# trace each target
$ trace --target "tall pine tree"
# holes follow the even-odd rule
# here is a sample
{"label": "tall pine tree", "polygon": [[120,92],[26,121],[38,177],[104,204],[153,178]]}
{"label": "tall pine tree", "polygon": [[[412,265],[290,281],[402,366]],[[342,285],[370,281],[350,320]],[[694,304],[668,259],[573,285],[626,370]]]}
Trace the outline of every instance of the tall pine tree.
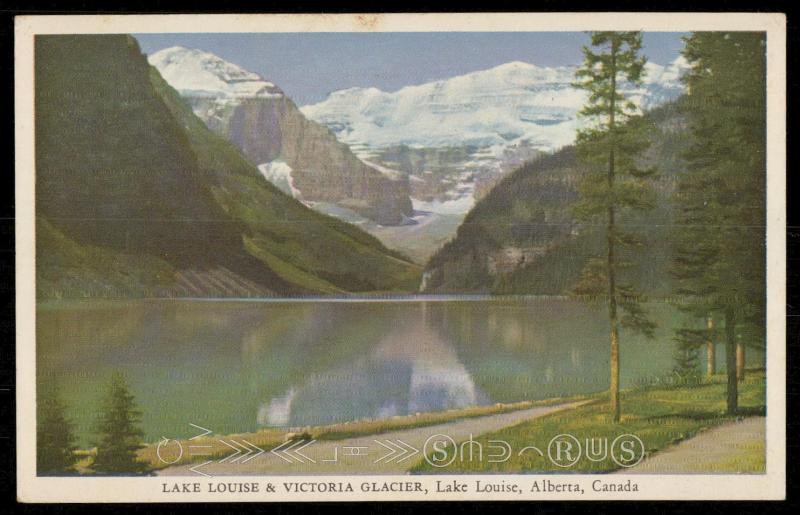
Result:
{"label": "tall pine tree", "polygon": [[54,385],[49,387],[39,387],[37,395],[37,474],[46,475],[67,474],[74,471],[73,467],[77,460],[75,453],[76,448],[73,425],[66,415],[67,407]]}
{"label": "tall pine tree", "polygon": [[141,440],[143,433],[139,426],[141,414],[136,407],[134,397],[129,391],[128,387],[121,373],[113,373],[111,380],[109,390],[105,401],[97,429],[100,438],[97,444],[97,454],[93,467],[96,472],[119,474],[132,473],[140,473],[146,470],[146,464],[137,460],[136,453],[142,446]]}
{"label": "tall pine tree", "polygon": [[640,169],[637,165],[638,156],[647,146],[646,131],[636,105],[624,91],[641,85],[646,59],[640,55],[642,40],[641,32],[593,32],[591,36],[591,45],[583,48],[584,62],[577,72],[574,86],[589,92],[588,101],[579,114],[588,122],[588,127],[578,132],[577,147],[583,173],[578,189],[579,198],[574,207],[575,216],[588,223],[600,225],[605,233],[605,253],[589,262],[575,291],[580,294],[601,295],[607,299],[610,331],[610,393],[611,413],[615,423],[620,420],[620,347],[619,327],[623,326],[653,336],[654,325],[639,302],[639,297],[633,285],[621,282],[620,269],[625,265],[620,258],[620,247],[634,248],[643,244],[640,236],[626,229],[620,218],[634,212],[652,209],[655,200],[651,180],[655,173],[655,169]]}
{"label": "tall pine tree", "polygon": [[739,408],[736,369],[736,345],[739,338],[757,345],[763,345],[765,331],[766,201],[766,41],[763,33],[731,32],[697,32],[687,38],[683,54],[692,67],[684,78],[687,88],[684,104],[690,122],[693,142],[686,156],[687,170],[680,178],[678,186],[679,219],[676,235],[676,257],[673,269],[683,301],[682,308],[696,317],[697,326],[681,328],[676,335],[687,345],[700,345],[709,338],[709,329],[702,324],[710,315],[723,322],[720,332],[725,343],[727,383],[727,411],[732,414]]}

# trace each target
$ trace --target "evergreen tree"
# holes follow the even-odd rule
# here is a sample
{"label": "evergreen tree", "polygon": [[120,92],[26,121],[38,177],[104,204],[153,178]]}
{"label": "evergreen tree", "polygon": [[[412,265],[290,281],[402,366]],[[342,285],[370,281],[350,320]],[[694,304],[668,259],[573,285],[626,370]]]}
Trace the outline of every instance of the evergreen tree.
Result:
{"label": "evergreen tree", "polygon": [[44,475],[65,474],[73,471],[73,467],[77,460],[75,453],[76,448],[72,422],[66,416],[67,407],[58,392],[55,386],[39,388],[37,403],[37,474]]}
{"label": "evergreen tree", "polygon": [[697,32],[687,38],[683,54],[692,67],[684,79],[688,89],[684,104],[690,123],[694,142],[686,155],[687,169],[678,183],[678,200],[680,208],[676,241],[676,257],[672,271],[678,282],[678,292],[685,298],[681,308],[696,317],[698,326],[682,328],[677,335],[688,344],[704,341],[702,324],[710,315],[724,322],[723,336],[726,352],[727,386],[727,411],[732,414],[737,411],[736,344],[737,332],[752,343],[760,344],[764,337],[766,299],[765,295],[766,133],[766,41],[763,33],[731,32]]}
{"label": "evergreen tree", "polygon": [[675,336],[676,348],[673,357],[674,364],[673,371],[681,383],[696,382],[700,382],[699,363],[700,356],[699,347],[691,338],[687,339],[680,333]]}
{"label": "evergreen tree", "polygon": [[583,49],[584,61],[576,76],[575,87],[588,91],[590,97],[580,114],[590,125],[577,134],[578,155],[583,167],[583,174],[578,187],[579,197],[573,211],[579,219],[592,224],[599,223],[604,231],[605,254],[589,262],[575,293],[601,295],[607,298],[610,329],[610,396],[612,416],[615,422],[620,421],[619,376],[619,325],[653,336],[654,325],[638,301],[639,296],[633,285],[620,282],[619,269],[626,265],[620,258],[620,247],[634,248],[642,245],[640,236],[625,229],[621,218],[633,212],[652,209],[655,199],[650,182],[655,174],[655,169],[640,169],[637,165],[638,157],[647,146],[645,126],[635,104],[624,92],[625,88],[640,86],[646,60],[640,53],[642,37],[640,32],[593,32],[591,36],[591,45]]}
{"label": "evergreen tree", "polygon": [[136,407],[134,397],[129,391],[128,387],[121,373],[113,373],[109,388],[97,429],[100,438],[97,444],[97,455],[93,467],[97,472],[112,473],[139,473],[146,470],[146,465],[136,460],[136,451],[142,447],[141,440],[143,433],[139,426],[141,414]]}

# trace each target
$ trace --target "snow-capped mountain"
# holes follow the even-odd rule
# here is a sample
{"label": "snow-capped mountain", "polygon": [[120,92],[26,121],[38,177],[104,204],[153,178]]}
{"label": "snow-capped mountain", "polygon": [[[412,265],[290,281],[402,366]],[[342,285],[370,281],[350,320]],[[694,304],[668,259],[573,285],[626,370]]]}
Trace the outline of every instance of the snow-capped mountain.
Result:
{"label": "snow-capped mountain", "polygon": [[[576,115],[586,100],[586,93],[571,87],[575,77],[576,66],[546,68],[516,61],[489,69],[430,83],[406,87],[391,93],[374,88],[354,88],[333,92],[322,102],[300,108],[306,116],[331,128],[340,140],[350,145],[360,153],[369,154],[380,148],[401,145],[431,148],[475,146],[481,148],[504,147],[525,142],[540,150],[551,151],[572,142],[580,122]],[[645,109],[677,97],[682,91],[680,75],[687,65],[684,58],[680,57],[667,66],[648,62],[643,87],[628,91],[634,101]]]}
{"label": "snow-capped mountain", "polygon": [[261,98],[280,98],[285,94],[274,84],[261,78],[258,74],[248,71],[213,54],[199,50],[175,46],[157,52],[148,57],[150,64],[156,67],[166,81],[183,95],[204,96],[222,99]]}
{"label": "snow-capped mountain", "polygon": [[171,47],[152,54],[148,59],[164,78],[189,104],[194,112],[211,129],[231,141],[256,164],[264,177],[285,192],[313,207],[335,205],[381,225],[404,224],[412,213],[407,177],[380,166],[372,166],[359,159],[324,126],[307,119],[279,87],[258,75],[208,52],[180,47]]}
{"label": "snow-capped mountain", "polygon": [[[453,228],[482,196],[507,173],[540,154],[554,151],[573,142],[578,128],[586,122],[576,115],[586,101],[586,92],[573,88],[576,66],[546,67],[515,61],[492,68],[434,82],[405,87],[395,92],[385,92],[375,88],[352,88],[333,92],[322,102],[300,108],[306,116],[328,127],[361,158],[408,174],[416,219],[423,228],[399,228],[414,235],[414,256],[421,258],[452,235]],[[688,66],[680,56],[667,66],[648,62],[643,84],[635,88],[629,86],[626,92],[643,110],[676,98],[682,93],[681,74]],[[403,245],[409,244],[400,235],[392,234],[389,240],[400,239]],[[442,226],[436,219],[446,219],[448,224]],[[419,248],[430,234],[427,246]]]}
{"label": "snow-capped mountain", "polygon": [[[298,109],[279,87],[260,76],[207,52],[174,46],[151,55],[148,60],[187,101],[208,127],[232,141],[258,166],[266,180],[315,209],[351,221],[422,263],[451,236],[467,212],[504,174],[544,152],[550,152],[573,142],[582,121],[576,115],[586,99],[585,93],[572,87],[576,66],[541,67],[519,61],[443,80],[404,88],[392,93],[373,88],[352,88],[331,93],[325,101]],[[679,76],[687,66],[681,57],[665,67],[649,62],[643,86],[627,91],[643,110],[675,98],[683,91]]]}

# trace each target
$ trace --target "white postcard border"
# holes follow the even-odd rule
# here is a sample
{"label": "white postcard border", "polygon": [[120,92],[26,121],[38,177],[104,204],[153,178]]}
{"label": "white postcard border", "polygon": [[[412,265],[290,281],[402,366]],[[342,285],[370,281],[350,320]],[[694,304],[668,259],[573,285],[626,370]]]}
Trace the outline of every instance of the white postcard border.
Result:
{"label": "white postcard border", "polygon": [[[249,15],[126,15],[22,16],[15,19],[16,278],[17,436],[17,496],[22,502],[177,502],[222,501],[480,500],[699,499],[785,499],[786,395],[786,60],[786,17],[779,13],[498,13],[366,14]],[[767,458],[766,475],[616,475],[617,480],[633,479],[639,486],[639,492],[604,493],[592,491],[593,481],[608,480],[610,476],[576,475],[307,476],[260,476],[200,478],[185,477],[180,480],[202,483],[206,491],[190,494],[161,492],[162,477],[80,477],[56,478],[35,476],[35,263],[33,38],[35,34],[98,33],[306,32],[551,31],[584,31],[589,30],[645,30],[650,32],[716,30],[767,31],[767,133],[767,300]],[[433,493],[436,481],[455,480],[471,483],[504,480],[522,485],[526,494],[463,494],[363,493],[358,486],[370,481],[420,481]],[[281,484],[285,481],[348,482],[353,485],[354,493],[252,494],[214,494],[207,491],[206,484],[236,481]],[[555,493],[547,494],[526,492],[534,480],[581,483],[586,494]]]}

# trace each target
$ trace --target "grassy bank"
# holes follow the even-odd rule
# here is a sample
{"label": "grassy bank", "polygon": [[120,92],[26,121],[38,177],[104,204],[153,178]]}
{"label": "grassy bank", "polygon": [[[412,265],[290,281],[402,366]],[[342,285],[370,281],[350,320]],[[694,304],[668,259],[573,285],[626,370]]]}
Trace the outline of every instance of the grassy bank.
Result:
{"label": "grassy bank", "polygon": [[[572,396],[494,405],[474,407],[393,417],[385,419],[368,419],[322,426],[287,429],[267,428],[255,432],[224,435],[211,435],[190,441],[186,440],[179,441],[184,451],[182,458],[176,462],[181,464],[221,459],[234,453],[233,449],[221,441],[245,441],[268,451],[287,441],[287,436],[292,432],[297,438],[321,440],[340,440],[368,435],[376,435],[387,432],[428,426],[460,420],[504,413],[540,406],[546,406],[576,401],[589,398],[585,396]],[[144,446],[138,453],[139,460],[145,462],[153,469],[165,468],[179,456],[178,446],[171,442],[161,450],[161,460],[158,455],[158,442]],[[91,465],[93,458],[93,450],[77,451],[82,458],[77,467],[79,472],[86,474],[91,473]],[[202,454],[189,453],[190,445],[197,449],[203,449]]]}
{"label": "grassy bank", "polygon": [[[609,457],[599,461],[591,461],[584,456],[572,467],[562,468],[551,463],[547,456],[547,446],[553,437],[565,433],[575,436],[582,443],[587,438],[608,438],[609,443],[618,436],[627,433],[636,435],[643,441],[647,456],[692,436],[703,430],[736,419],[725,414],[725,377],[716,376],[701,385],[660,388],[648,387],[625,391],[622,395],[623,420],[616,424],[611,421],[607,399],[601,398],[593,403],[526,422],[475,438],[486,450],[490,440],[502,440],[508,442],[513,450],[508,461],[491,463],[486,460],[469,460],[469,454],[462,462],[458,457],[447,467],[434,467],[422,460],[411,471],[415,473],[495,473],[577,472],[588,473],[608,472],[622,468]],[[744,382],[739,384],[739,403],[742,416],[765,413],[765,375],[762,370],[748,373]],[[763,472],[764,456],[738,456],[739,472]],[[544,457],[532,450],[520,454],[519,450],[534,445],[543,452]],[[448,447],[448,457],[453,455],[453,447]]]}

